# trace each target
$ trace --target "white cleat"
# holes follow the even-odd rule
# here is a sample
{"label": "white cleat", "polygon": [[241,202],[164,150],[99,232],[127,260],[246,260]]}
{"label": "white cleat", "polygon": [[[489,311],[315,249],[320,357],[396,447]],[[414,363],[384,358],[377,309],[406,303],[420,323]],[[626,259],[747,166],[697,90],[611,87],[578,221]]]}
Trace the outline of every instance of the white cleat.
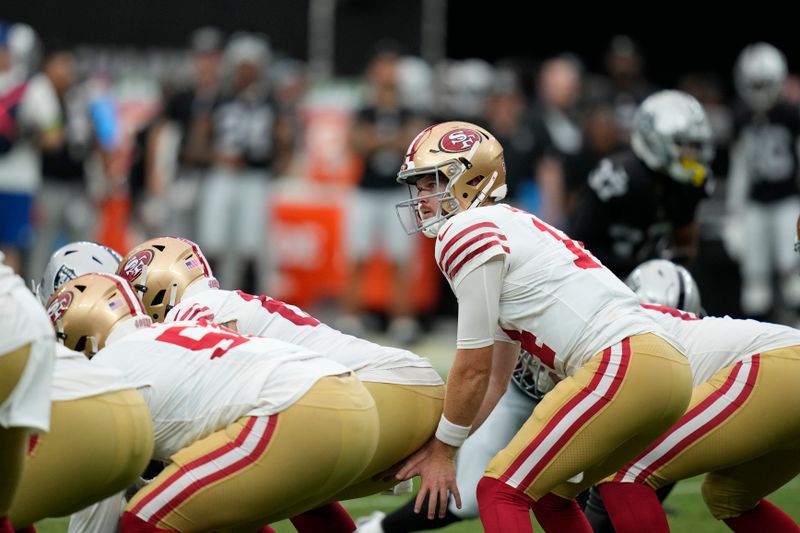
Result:
{"label": "white cleat", "polygon": [[379,511],[375,511],[370,515],[356,519],[357,528],[355,533],[384,533],[382,526],[382,521],[386,514],[385,512]]}

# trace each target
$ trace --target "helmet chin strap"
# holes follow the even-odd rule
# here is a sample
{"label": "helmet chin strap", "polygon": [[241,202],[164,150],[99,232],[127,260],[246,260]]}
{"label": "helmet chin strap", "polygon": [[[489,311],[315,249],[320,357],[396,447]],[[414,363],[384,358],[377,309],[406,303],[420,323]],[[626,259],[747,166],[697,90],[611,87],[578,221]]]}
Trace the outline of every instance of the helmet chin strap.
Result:
{"label": "helmet chin strap", "polygon": [[165,317],[175,305],[177,296],[177,290],[178,284],[175,282],[173,282],[170,289],[170,295],[168,304],[165,309]]}
{"label": "helmet chin strap", "polygon": [[67,336],[64,331],[63,323],[61,319],[62,318],[60,318],[56,320],[56,337],[61,341],[65,340]]}
{"label": "helmet chin strap", "polygon": [[498,173],[497,171],[494,171],[490,177],[487,183],[477,195],[469,207],[470,209],[479,206],[487,197],[489,192],[497,179]]}
{"label": "helmet chin strap", "polygon": [[140,299],[142,298],[147,291],[146,281],[147,279],[147,274],[148,266],[143,264],[142,272],[139,279],[139,282],[133,285],[137,292]]}
{"label": "helmet chin strap", "polygon": [[88,335],[87,340],[90,344],[91,348],[91,354],[92,356],[96,354],[99,350],[98,348],[98,344],[97,340],[95,336],[89,336]]}

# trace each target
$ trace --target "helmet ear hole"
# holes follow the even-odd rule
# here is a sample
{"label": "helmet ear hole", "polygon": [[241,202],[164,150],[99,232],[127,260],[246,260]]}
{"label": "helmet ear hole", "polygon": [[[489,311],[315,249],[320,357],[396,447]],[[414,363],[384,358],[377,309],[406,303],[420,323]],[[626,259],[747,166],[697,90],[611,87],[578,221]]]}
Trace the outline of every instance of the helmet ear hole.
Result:
{"label": "helmet ear hole", "polygon": [[79,352],[83,352],[85,349],[87,340],[87,336],[83,335],[85,336],[81,336],[75,346],[74,350]]}
{"label": "helmet ear hole", "polygon": [[161,289],[155,296],[151,302],[151,306],[156,306],[162,303],[166,293],[166,289]]}

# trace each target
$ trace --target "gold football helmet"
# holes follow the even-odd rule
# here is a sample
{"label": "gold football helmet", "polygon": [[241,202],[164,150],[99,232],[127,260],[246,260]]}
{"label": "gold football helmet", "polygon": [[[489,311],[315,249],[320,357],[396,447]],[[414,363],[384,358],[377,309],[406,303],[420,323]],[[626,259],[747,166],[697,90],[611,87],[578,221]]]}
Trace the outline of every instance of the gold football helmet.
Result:
{"label": "gold football helmet", "polygon": [[162,322],[169,311],[182,297],[187,287],[195,281],[205,278],[210,288],[218,288],[218,281],[214,278],[207,261],[200,250],[198,245],[191,241],[177,237],[158,237],[144,242],[130,251],[121,261],[117,273],[131,283],[139,296],[147,312],[155,322]]}
{"label": "gold football helmet", "polygon": [[115,274],[93,273],[80,276],[65,283],[50,299],[47,304],[48,316],[56,329],[57,335],[64,345],[74,350],[85,353],[89,359],[98,351],[104,347],[111,332],[123,323],[127,323],[134,327],[145,327],[150,325],[151,321],[129,283]]}
{"label": "gold football helmet", "polygon": [[[482,205],[489,200],[502,200],[507,192],[505,163],[502,146],[493,135],[480,126],[466,122],[453,121],[430,126],[419,133],[410,145],[397,178],[398,182],[408,185],[411,199],[397,204],[396,208],[400,221],[407,233],[412,234],[421,231],[428,237],[435,236],[445,219],[464,209],[469,209]],[[427,176],[435,177],[435,186],[431,193],[416,186],[420,179]],[[435,212],[431,213],[421,210],[422,204],[435,205]]]}

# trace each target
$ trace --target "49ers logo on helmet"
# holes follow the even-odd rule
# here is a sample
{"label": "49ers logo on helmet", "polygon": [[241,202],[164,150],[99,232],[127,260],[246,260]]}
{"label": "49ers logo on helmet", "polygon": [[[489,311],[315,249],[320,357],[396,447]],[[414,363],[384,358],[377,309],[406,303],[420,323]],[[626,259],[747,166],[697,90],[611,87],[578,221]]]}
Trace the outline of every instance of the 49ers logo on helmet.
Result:
{"label": "49ers logo on helmet", "polygon": [[462,152],[470,150],[476,142],[480,142],[480,134],[474,130],[465,128],[459,128],[447,132],[440,140],[439,147],[442,151],[452,153]]}
{"label": "49ers logo on helmet", "polygon": [[124,266],[121,274],[130,282],[139,277],[143,270],[145,265],[147,265],[152,261],[154,254],[151,250],[147,249],[138,252],[128,259]]}
{"label": "49ers logo on helmet", "polygon": [[64,314],[69,307],[73,299],[72,291],[65,291],[58,295],[50,304],[47,309],[48,316],[54,325]]}

